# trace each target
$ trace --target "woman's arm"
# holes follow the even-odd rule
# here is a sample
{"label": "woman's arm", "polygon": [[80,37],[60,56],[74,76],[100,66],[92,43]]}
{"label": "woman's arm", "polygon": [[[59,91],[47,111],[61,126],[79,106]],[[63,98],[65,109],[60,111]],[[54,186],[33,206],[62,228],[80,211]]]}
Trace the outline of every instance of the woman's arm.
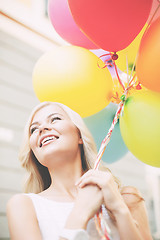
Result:
{"label": "woman's arm", "polygon": [[30,199],[26,196],[22,194],[17,194],[10,199],[7,205],[7,215],[9,228],[11,240],[38,240],[42,240],[41,235],[36,216],[34,208],[31,199]]}
{"label": "woman's arm", "polygon": [[82,189],[78,189],[78,192],[73,209],[66,222],[66,227],[69,228],[81,228],[86,229],[88,221],[98,212],[103,202],[103,197],[102,192],[98,186],[94,185],[88,185],[90,186],[86,186]]}
{"label": "woman's arm", "polygon": [[[103,202],[103,197],[102,192],[97,185],[89,185],[89,186],[85,186],[84,188],[77,189],[78,191],[74,206],[70,214],[67,219],[65,226],[65,228],[62,234],[66,232],[66,234],[71,237],[62,238],[62,236],[59,240],[69,239],[74,239],[88,240],[89,238],[88,234],[85,231],[88,222],[99,210]],[[72,237],[76,235],[76,237],[74,238]]]}
{"label": "woman's arm", "polygon": [[[82,176],[77,184],[81,187],[83,188],[87,185],[94,184],[98,185],[99,187],[102,191],[104,199],[104,203],[106,207],[113,215],[116,221],[117,227],[120,235],[120,239],[123,240],[129,239],[132,240],[148,240],[152,239],[149,233],[149,236],[143,233],[145,227],[148,228],[148,224],[144,223],[144,228],[142,229],[138,228],[136,224],[135,224],[135,220],[141,225],[143,224],[138,222],[141,220],[137,217],[134,221],[133,215],[133,212],[131,213],[120,192],[117,185],[116,184],[111,173],[109,172],[105,172],[94,170],[90,170]],[[147,215],[143,215],[144,218],[147,219]],[[135,215],[137,213],[135,212],[134,212]],[[147,236],[148,238],[145,237]]]}
{"label": "woman's arm", "polygon": [[127,186],[122,188],[121,193],[125,202],[129,209],[132,216],[135,221],[135,223],[140,232],[143,239],[148,240],[152,240],[151,232],[150,230],[148,218],[146,208],[145,203],[140,192],[134,187]]}

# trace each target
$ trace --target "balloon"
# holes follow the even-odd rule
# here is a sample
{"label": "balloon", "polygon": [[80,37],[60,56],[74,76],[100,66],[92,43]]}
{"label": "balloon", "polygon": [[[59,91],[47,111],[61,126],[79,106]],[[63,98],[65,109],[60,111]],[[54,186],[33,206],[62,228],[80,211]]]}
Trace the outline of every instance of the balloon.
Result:
{"label": "balloon", "polygon": [[[117,105],[111,102],[108,106],[99,112],[89,117],[83,119],[92,134],[97,146],[98,151],[99,149],[102,141],[105,137],[106,136],[111,125],[117,109]],[[123,141],[120,131],[119,123],[118,122],[115,126],[109,143],[105,150],[105,151],[102,157],[103,161],[107,163],[112,163],[117,161],[118,160],[128,152],[128,150]]]}
{"label": "balloon", "polygon": [[[158,0],[153,0],[152,7],[150,12],[149,17],[147,21],[149,23],[153,16],[153,20],[151,21],[155,21],[160,15],[160,1]],[[156,11],[156,13],[154,12]],[[155,16],[154,14],[155,13]]]}
{"label": "balloon", "polygon": [[160,108],[160,94],[147,90],[142,91],[135,93],[127,99],[124,107],[124,111],[120,119],[120,128],[123,139],[126,145],[133,155],[141,161],[149,165],[156,167],[160,167]]}
{"label": "balloon", "polygon": [[[133,67],[136,63],[136,56],[137,56],[140,43],[142,37],[148,25],[146,23],[145,25],[141,31],[131,44],[126,48],[125,49],[118,52],[118,59],[116,60],[116,64],[120,70],[121,70],[126,73],[128,72],[130,74],[135,71],[135,67]],[[128,71],[127,69],[127,62],[128,63]]]}
{"label": "balloon", "polygon": [[153,22],[146,33],[142,38],[139,50],[138,58],[137,59],[136,70],[138,78],[141,84],[145,87],[153,91],[155,91],[160,92],[160,17],[155,21]]}
{"label": "balloon", "polygon": [[76,24],[75,21],[74,21],[69,9],[67,0],[49,0],[48,7],[48,14],[52,24],[57,33],[65,40],[73,45],[80,46],[89,49],[96,49],[97,47],[94,43],[85,36]]}
{"label": "balloon", "polygon": [[69,6],[74,19],[77,24],[80,28],[96,45],[105,50],[114,52],[119,51],[127,47],[134,39],[141,30],[146,22],[148,18],[152,4],[152,0],[133,0],[135,1],[121,0],[122,1],[116,0],[113,1],[109,0],[68,0]]}
{"label": "balloon", "polygon": [[[40,101],[51,101],[60,102],[68,106],[77,112],[83,117],[91,115],[101,110],[108,105],[111,99],[112,95],[113,84],[111,76],[107,68],[103,69],[97,66],[98,57],[88,50],[84,48],[73,46],[62,46],[64,47],[59,47],[42,55],[36,64],[34,68],[33,75],[33,87],[36,95]],[[101,60],[99,64],[104,64]]]}

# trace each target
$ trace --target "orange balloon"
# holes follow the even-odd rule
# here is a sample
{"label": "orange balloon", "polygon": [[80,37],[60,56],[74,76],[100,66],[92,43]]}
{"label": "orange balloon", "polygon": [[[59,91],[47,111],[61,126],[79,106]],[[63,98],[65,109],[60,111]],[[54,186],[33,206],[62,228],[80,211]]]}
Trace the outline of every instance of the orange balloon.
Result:
{"label": "orange balloon", "polygon": [[142,38],[139,50],[139,52],[137,60],[136,69],[137,76],[141,84],[145,87],[153,91],[160,92],[160,16],[157,20],[152,23],[148,30],[144,35]]}

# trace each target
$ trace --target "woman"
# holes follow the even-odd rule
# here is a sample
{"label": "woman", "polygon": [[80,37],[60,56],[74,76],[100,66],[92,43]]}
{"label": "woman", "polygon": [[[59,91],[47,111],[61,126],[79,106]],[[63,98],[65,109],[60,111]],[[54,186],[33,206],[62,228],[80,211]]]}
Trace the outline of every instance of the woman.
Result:
{"label": "woman", "polygon": [[98,212],[102,211],[104,220],[111,230],[110,239],[115,240],[148,240],[152,239],[148,223],[144,202],[139,192],[134,187],[119,187],[117,179],[113,176],[109,170],[105,171],[100,166],[100,170],[93,170],[94,163],[97,155],[95,144],[91,136],[82,119],[79,115],[63,104],[49,102],[45,102],[38,105],[32,112],[25,129],[25,138],[21,149],[20,158],[23,167],[27,170],[29,174],[26,186],[26,190],[27,194],[17,194],[10,199],[7,205],[7,213],[11,239],[14,240],[43,240],[66,240],[64,239],[73,240],[102,239],[102,233],[100,228],[94,217]]}

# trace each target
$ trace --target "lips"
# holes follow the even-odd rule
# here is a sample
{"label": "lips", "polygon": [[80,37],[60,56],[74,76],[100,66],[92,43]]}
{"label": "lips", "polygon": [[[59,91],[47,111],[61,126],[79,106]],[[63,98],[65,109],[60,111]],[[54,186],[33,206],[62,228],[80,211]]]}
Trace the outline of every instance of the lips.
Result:
{"label": "lips", "polygon": [[45,135],[47,136],[43,136],[40,140],[39,147],[41,147],[50,143],[51,142],[52,142],[59,138],[58,136],[52,135]]}

